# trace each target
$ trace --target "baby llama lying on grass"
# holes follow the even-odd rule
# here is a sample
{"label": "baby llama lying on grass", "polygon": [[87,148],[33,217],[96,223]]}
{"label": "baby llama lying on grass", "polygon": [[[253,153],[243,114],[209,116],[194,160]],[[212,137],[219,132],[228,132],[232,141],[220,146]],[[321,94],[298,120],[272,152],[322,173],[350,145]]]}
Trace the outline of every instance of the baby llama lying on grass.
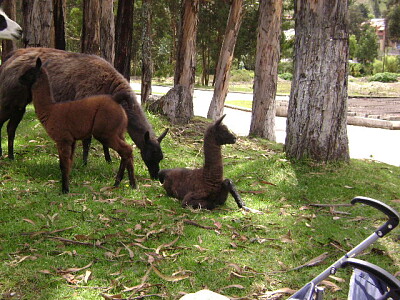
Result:
{"label": "baby llama lying on grass", "polygon": [[121,158],[120,166],[116,178],[114,186],[118,186],[123,177],[125,169],[127,169],[130,183],[132,189],[136,187],[131,146],[125,142],[124,136],[127,128],[127,116],[120,104],[124,101],[128,102],[128,106],[132,106],[129,95],[123,92],[113,96],[107,95],[103,95],[93,96],[70,102],[58,103],[54,102],[53,96],[47,72],[42,65],[41,59],[37,58],[35,67],[29,68],[19,79],[20,83],[31,88],[32,98],[36,114],[48,134],[56,143],[58,151],[61,171],[62,175],[62,193],[69,193],[69,175],[71,170],[75,145],[76,141],[86,139],[92,135],[103,144],[117,151]]}
{"label": "baby llama lying on grass", "polygon": [[203,208],[210,210],[225,203],[229,193],[233,196],[239,208],[254,212],[259,212],[245,206],[232,181],[229,179],[223,179],[223,167],[221,150],[221,146],[227,144],[235,144],[236,138],[222,122],[224,115],[213,124],[208,127],[204,136],[204,167],[197,169],[178,168],[172,169],[164,169],[159,172],[159,179],[168,195],[181,200],[182,207]]}

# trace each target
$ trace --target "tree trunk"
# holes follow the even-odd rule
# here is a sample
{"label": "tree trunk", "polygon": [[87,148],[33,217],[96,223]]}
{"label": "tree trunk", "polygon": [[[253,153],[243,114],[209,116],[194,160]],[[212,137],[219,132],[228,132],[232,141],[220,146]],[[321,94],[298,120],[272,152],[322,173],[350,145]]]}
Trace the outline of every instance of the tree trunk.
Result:
{"label": "tree trunk", "polygon": [[53,0],[23,0],[22,4],[23,18],[23,24],[24,38],[26,46],[31,47],[52,47],[54,44],[54,37],[52,33],[53,21]]}
{"label": "tree trunk", "polygon": [[130,68],[132,51],[133,29],[133,22],[134,0],[119,0],[118,5],[117,16],[115,28],[116,31],[115,36],[116,45],[115,46],[115,51],[116,55],[114,64],[117,70],[130,82]]}
{"label": "tree trunk", "polygon": [[276,112],[275,101],[277,87],[278,71],[278,65],[280,57],[280,41],[282,13],[282,0],[261,0],[259,8],[259,18],[255,70],[254,89],[251,124],[250,129],[250,135],[266,138],[273,141],[276,141],[275,130],[275,116]]}
{"label": "tree trunk", "polygon": [[235,46],[242,19],[243,4],[243,0],[232,0],[230,11],[227,24],[223,43],[221,49],[216,70],[216,75],[214,92],[207,116],[210,119],[216,120],[222,116],[223,112],[223,108],[229,85],[230,70],[231,68]]}
{"label": "tree trunk", "polygon": [[146,107],[148,111],[166,116],[169,121],[173,124],[186,124],[190,121],[193,116],[193,108],[192,95],[188,88],[184,86],[180,85],[176,85],[168,91],[168,93],[160,98],[153,101],[151,99],[146,103]]}
{"label": "tree trunk", "polygon": [[182,85],[188,88],[193,95],[195,79],[196,57],[196,41],[198,20],[199,0],[183,0],[181,23],[180,32],[178,43],[178,50],[175,72],[174,85]]}
{"label": "tree trunk", "polygon": [[142,9],[143,17],[142,45],[142,68],[141,91],[141,102],[143,106],[148,99],[152,92],[151,86],[152,82],[152,77],[153,73],[152,71],[153,67],[152,60],[152,53],[151,49],[152,45],[151,20],[151,0],[143,0],[143,5]]}
{"label": "tree trunk", "polygon": [[100,55],[100,15],[101,11],[100,6],[100,0],[83,0],[83,15],[81,52],[91,54]]}
{"label": "tree trunk", "polygon": [[305,0],[295,1],[296,34],[295,47],[295,67],[288,112],[285,148],[288,157],[299,159],[308,157],[317,161],[349,161],[349,152],[346,123],[347,115],[348,35],[348,22],[347,17],[348,1],[332,0],[309,1]]}
{"label": "tree trunk", "polygon": [[[196,45],[197,29],[199,9],[199,0],[182,0],[181,24],[179,34],[178,45],[175,69],[174,85],[174,89],[180,91],[184,90],[184,92],[171,93],[171,97],[176,97],[174,105],[172,105],[166,111],[170,119],[177,119],[177,122],[186,122],[185,120],[190,119],[194,116],[193,111],[193,97],[196,69]],[[182,102],[185,105],[181,105]]]}
{"label": "tree trunk", "polygon": [[[15,20],[16,20],[16,5],[15,1],[6,1],[3,5],[4,12],[7,14],[10,19]],[[7,55],[7,54],[16,49],[16,45],[15,41],[11,40],[2,40],[2,61],[4,61],[4,60]]]}
{"label": "tree trunk", "polygon": [[65,50],[66,48],[65,32],[66,12],[66,0],[53,0],[54,14],[54,21],[55,43],[55,48],[58,49]]}
{"label": "tree trunk", "polygon": [[114,64],[115,52],[115,28],[113,8],[113,0],[102,0],[101,5],[100,31],[100,46],[101,56],[105,59],[112,64]]}

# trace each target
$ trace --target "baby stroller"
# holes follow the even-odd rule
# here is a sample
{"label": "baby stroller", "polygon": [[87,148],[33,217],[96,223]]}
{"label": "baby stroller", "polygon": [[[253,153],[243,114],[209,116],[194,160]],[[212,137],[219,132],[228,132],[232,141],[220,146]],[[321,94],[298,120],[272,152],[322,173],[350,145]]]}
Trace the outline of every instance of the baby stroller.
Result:
{"label": "baby stroller", "polygon": [[399,223],[400,216],[398,212],[389,206],[377,200],[364,197],[356,197],[351,202],[352,204],[361,203],[374,207],[384,213],[389,219],[387,222],[357,246],[351,250],[289,298],[289,299],[308,300],[314,299],[316,300],[323,299],[324,289],[318,286],[327,277],[336,273],[339,268],[353,267],[353,273],[351,278],[348,299],[365,300],[390,299],[400,299],[400,281],[395,277],[383,269],[375,265],[362,260],[356,259],[354,257],[376,241],[384,236],[396,227]]}

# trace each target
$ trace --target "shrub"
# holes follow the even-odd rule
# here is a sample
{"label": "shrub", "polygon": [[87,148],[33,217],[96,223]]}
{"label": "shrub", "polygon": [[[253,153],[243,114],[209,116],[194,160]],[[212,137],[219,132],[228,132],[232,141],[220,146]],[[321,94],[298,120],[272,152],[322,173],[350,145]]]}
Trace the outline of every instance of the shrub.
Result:
{"label": "shrub", "polygon": [[379,73],[381,73],[385,71],[391,73],[400,73],[400,61],[398,57],[396,56],[386,56],[384,59],[385,64],[383,66],[383,60],[375,60],[373,64],[373,70],[374,74]]}
{"label": "shrub", "polygon": [[349,74],[354,77],[361,77],[363,74],[363,68],[362,64],[358,63],[349,63]]}
{"label": "shrub", "polygon": [[279,77],[284,80],[292,80],[293,76],[293,74],[291,73],[281,73],[283,74],[279,74]]}
{"label": "shrub", "polygon": [[288,73],[293,73],[294,69],[293,62],[294,61],[288,60],[284,61],[280,61],[278,67],[278,72],[279,74]]}
{"label": "shrub", "polygon": [[388,82],[396,82],[398,81],[397,76],[398,78],[398,74],[386,72],[382,73],[378,73],[372,76],[369,80],[370,81]]}
{"label": "shrub", "polygon": [[239,70],[231,70],[231,74],[230,81],[233,82],[246,82],[253,81],[254,77],[254,72],[248,70],[243,69]]}

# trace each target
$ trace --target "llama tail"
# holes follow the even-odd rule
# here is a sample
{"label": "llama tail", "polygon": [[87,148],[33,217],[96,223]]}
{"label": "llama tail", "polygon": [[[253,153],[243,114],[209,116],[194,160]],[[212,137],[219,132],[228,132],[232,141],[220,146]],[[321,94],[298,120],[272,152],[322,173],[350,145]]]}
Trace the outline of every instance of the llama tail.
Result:
{"label": "llama tail", "polygon": [[113,96],[114,101],[115,101],[120,104],[122,104],[124,101],[127,104],[129,109],[132,109],[133,107],[133,102],[132,97],[129,93],[125,92],[119,92],[114,95]]}

